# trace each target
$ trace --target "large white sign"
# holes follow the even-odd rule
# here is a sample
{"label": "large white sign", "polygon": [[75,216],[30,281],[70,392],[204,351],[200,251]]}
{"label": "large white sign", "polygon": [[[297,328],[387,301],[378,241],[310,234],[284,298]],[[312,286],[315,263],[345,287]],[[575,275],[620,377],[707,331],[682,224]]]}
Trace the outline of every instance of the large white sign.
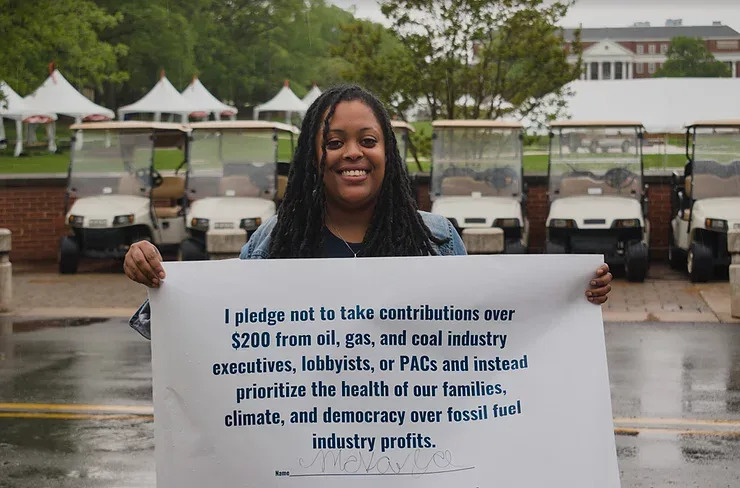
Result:
{"label": "large white sign", "polygon": [[589,280],[602,260],[595,256],[463,256],[447,257],[222,261],[166,264],[167,279],[160,289],[151,291],[157,488],[379,487],[428,488],[526,487],[609,488],[619,486],[601,310],[583,297]]}

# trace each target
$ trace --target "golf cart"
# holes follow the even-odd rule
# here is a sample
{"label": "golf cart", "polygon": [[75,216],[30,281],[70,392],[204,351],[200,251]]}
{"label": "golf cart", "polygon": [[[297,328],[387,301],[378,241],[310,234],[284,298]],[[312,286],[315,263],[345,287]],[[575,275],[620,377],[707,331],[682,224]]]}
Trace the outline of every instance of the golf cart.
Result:
{"label": "golf cart", "polygon": [[191,201],[186,220],[188,237],[180,245],[181,260],[199,260],[237,256],[251,234],[265,221],[276,213],[278,146],[279,136],[290,136],[291,155],[293,146],[293,136],[300,132],[292,125],[262,121],[211,121],[191,124],[190,156],[190,166],[188,174],[187,195]]}
{"label": "golf cart", "polygon": [[187,129],[180,124],[141,122],[95,122],[75,124],[70,127],[75,133],[73,141],[65,204],[66,223],[71,233],[61,239],[59,254],[59,272],[64,273],[76,273],[80,257],[103,258],[123,258],[131,244],[140,240],[149,240],[159,247],[178,246],[185,236],[184,201],[185,178],[176,175],[163,177],[154,167],[155,150],[184,150],[187,159]]}
{"label": "golf cart", "polygon": [[[591,122],[563,121],[550,124],[550,143],[548,173],[548,188],[551,205],[546,222],[547,232],[546,253],[594,253],[603,254],[606,262],[612,266],[623,266],[628,280],[640,282],[645,280],[648,268],[649,223],[647,219],[647,202],[643,180],[642,143],[644,128],[640,122]],[[602,141],[607,140],[623,141],[630,140],[628,144],[573,146],[572,140]]]}
{"label": "golf cart", "polygon": [[404,163],[406,162],[408,148],[409,136],[409,132],[415,132],[415,129],[408,123],[401,121],[392,121],[391,123],[397,142],[399,153]]}
{"label": "golf cart", "polygon": [[525,217],[526,193],[523,182],[522,155],[523,129],[521,123],[483,120],[439,120],[432,123],[433,133],[431,187],[432,212],[448,218],[461,235],[467,230],[502,228],[504,235],[504,253],[525,253],[528,239],[528,222]]}
{"label": "golf cart", "polygon": [[686,132],[686,153],[688,161],[684,173],[674,172],[672,180],[672,204],[673,216],[669,239],[669,261],[674,268],[681,268],[686,264],[691,282],[704,282],[713,278],[715,268],[726,267],[731,263],[727,248],[727,230],[740,228],[740,120],[727,121],[709,121],[697,122],[688,126]]}

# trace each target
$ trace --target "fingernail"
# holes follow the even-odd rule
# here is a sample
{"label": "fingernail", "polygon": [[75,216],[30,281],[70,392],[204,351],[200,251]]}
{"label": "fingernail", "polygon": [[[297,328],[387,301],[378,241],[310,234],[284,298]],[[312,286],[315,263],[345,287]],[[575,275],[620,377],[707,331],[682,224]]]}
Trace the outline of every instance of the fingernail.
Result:
{"label": "fingernail", "polygon": [[593,302],[594,300],[594,298],[590,297],[589,296],[588,301]]}
{"label": "fingernail", "polygon": [[155,278],[156,279],[152,279],[154,280],[152,281],[155,286],[157,286],[159,284],[159,280]]}
{"label": "fingernail", "polygon": [[590,283],[591,286],[595,286],[596,285],[596,281],[594,280],[593,279]]}
{"label": "fingernail", "polygon": [[166,274],[162,271],[161,270],[159,274],[160,278],[164,279],[165,275]]}
{"label": "fingernail", "polygon": [[586,294],[587,297],[592,297],[592,293],[591,291],[587,291]]}

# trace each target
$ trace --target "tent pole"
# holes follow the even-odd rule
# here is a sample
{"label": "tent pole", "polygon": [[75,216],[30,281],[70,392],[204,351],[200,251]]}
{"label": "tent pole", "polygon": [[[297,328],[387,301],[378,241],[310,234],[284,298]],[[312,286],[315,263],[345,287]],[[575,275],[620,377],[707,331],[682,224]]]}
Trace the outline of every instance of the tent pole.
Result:
{"label": "tent pole", "polygon": [[0,117],[0,149],[5,149],[7,146],[6,135],[4,127],[4,121],[3,117]]}
{"label": "tent pole", "polygon": [[46,125],[46,130],[48,142],[48,151],[54,153],[57,149],[56,140],[55,142],[56,132],[56,121],[52,121]]}
{"label": "tent pole", "polygon": [[21,119],[16,119],[16,143],[15,147],[14,156],[17,157],[22,153],[23,145],[23,123]]}
{"label": "tent pole", "polygon": [[[75,140],[74,150],[79,150],[82,148],[83,142],[83,131],[78,131]],[[82,117],[76,117],[75,119],[75,123],[78,124],[82,122]]]}

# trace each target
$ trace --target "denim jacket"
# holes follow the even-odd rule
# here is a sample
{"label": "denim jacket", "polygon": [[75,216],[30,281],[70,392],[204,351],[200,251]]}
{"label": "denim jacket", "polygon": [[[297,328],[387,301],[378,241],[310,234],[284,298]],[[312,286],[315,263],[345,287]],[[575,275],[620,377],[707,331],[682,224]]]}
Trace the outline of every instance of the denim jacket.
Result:
{"label": "denim jacket", "polygon": [[[437,253],[442,256],[465,255],[466,251],[461,238],[450,222],[444,217],[426,212],[419,211],[425,224],[436,238],[446,240],[441,245],[431,244]],[[273,216],[259,227],[243,247],[240,254],[240,259],[267,259],[272,232],[277,221],[277,216]],[[147,339],[151,338],[150,308],[148,299],[129,320],[129,325]]]}

